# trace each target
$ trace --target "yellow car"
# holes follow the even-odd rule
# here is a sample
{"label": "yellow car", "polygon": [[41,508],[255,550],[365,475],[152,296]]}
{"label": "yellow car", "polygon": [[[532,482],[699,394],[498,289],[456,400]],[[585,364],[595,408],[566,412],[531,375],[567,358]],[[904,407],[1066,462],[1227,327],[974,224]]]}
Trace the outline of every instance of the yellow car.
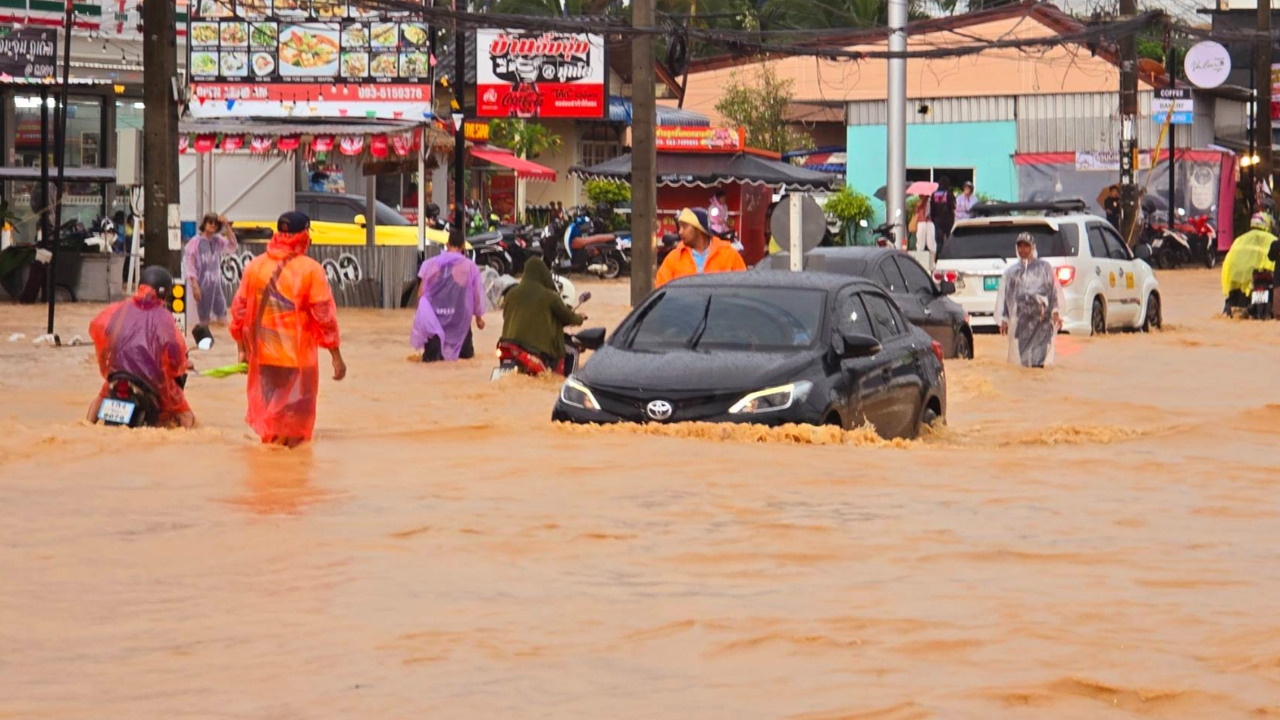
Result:
{"label": "yellow car", "polygon": [[[311,240],[313,245],[366,246],[365,198],[357,195],[306,192],[295,195],[295,209],[311,217]],[[416,246],[418,242],[418,230],[416,225],[385,204],[378,202],[376,208],[375,243],[380,246]],[[276,220],[264,221],[235,221],[233,225],[241,239],[250,242],[269,239],[275,228]],[[428,242],[445,245],[449,236],[444,231],[428,228],[425,235]]]}

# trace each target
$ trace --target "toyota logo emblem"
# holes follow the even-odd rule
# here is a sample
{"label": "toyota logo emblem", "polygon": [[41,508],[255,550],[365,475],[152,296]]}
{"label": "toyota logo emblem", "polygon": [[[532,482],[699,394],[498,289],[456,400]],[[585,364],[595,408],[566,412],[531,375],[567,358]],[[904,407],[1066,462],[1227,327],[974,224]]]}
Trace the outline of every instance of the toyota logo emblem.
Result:
{"label": "toyota logo emblem", "polygon": [[668,419],[672,416],[674,408],[670,402],[663,400],[655,400],[646,405],[646,413],[650,419],[657,421],[664,421]]}

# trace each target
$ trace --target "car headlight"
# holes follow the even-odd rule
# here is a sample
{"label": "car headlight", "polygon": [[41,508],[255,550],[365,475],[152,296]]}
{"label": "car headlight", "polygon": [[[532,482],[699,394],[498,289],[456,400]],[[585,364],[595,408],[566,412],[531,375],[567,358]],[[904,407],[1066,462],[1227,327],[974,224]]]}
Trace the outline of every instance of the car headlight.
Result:
{"label": "car headlight", "polygon": [[794,404],[804,401],[812,389],[812,383],[808,381],[800,381],[794,383],[762,390],[748,394],[740,400],[729,409],[729,414],[757,414],[788,409]]}
{"label": "car headlight", "polygon": [[599,410],[600,406],[589,388],[571,376],[566,381],[562,387],[560,394],[561,401],[568,405],[590,410]]}

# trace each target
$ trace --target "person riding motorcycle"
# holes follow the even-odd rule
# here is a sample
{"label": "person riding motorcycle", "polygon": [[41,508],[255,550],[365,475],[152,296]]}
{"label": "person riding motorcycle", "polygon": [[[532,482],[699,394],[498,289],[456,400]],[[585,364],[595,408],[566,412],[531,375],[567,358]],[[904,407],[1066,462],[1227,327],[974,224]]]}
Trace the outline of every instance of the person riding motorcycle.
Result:
{"label": "person riding motorcycle", "polygon": [[1255,213],[1250,220],[1250,230],[1235,240],[1225,258],[1222,270],[1222,289],[1225,299],[1224,314],[1230,315],[1233,308],[1246,308],[1250,305],[1254,270],[1275,271],[1276,261],[1268,257],[1273,243],[1277,241],[1276,235],[1272,234],[1270,218],[1264,213]]}
{"label": "person riding motorcycle", "polygon": [[104,310],[92,321],[89,329],[96,351],[100,371],[104,379],[103,388],[91,404],[87,416],[89,423],[97,422],[99,408],[111,389],[108,379],[116,373],[127,373],[143,383],[154,393],[159,411],[158,425],[194,428],[195,419],[182,388],[189,366],[185,342],[165,302],[173,285],[172,275],[163,267],[151,266],[143,270],[138,291],[133,297],[113,304]]}
{"label": "person riding motorcycle", "polygon": [[503,327],[498,347],[510,350],[520,358],[523,364],[536,370],[536,375],[551,369],[561,373],[566,351],[564,336],[564,327],[582,325],[588,317],[576,313],[566,305],[555,285],[551,274],[543,260],[535,257],[529,260],[520,283],[507,294],[503,310]]}

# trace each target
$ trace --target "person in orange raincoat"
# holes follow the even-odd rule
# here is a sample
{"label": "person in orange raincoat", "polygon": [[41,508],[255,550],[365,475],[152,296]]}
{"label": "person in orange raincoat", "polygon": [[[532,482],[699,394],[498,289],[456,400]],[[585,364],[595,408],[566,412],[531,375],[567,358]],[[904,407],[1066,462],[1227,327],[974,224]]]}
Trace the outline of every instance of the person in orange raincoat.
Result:
{"label": "person in orange raincoat", "polygon": [[[188,372],[187,349],[183,338],[165,301],[173,284],[172,275],[162,267],[152,266],[143,270],[137,292],[133,297],[110,305],[91,321],[89,331],[95,346],[100,372],[105,380],[117,373],[127,373],[143,383],[154,393],[159,414],[157,421],[160,426],[194,427],[195,419],[178,379]],[[100,406],[111,390],[110,384],[106,381],[89,408],[87,420],[96,424]]]}
{"label": "person in orange raincoat", "polygon": [[306,254],[310,241],[308,216],[298,212],[283,213],[266,253],[256,258],[246,267],[241,285],[233,301],[230,330],[239,345],[241,360],[249,364],[247,422],[264,442],[293,447],[312,438],[319,384],[318,347],[326,348],[331,353],[335,380],[343,380],[347,369],[340,352],[336,306],[322,266]]}
{"label": "person in orange raincoat", "polygon": [[696,209],[684,208],[677,219],[681,243],[669,253],[658,271],[655,282],[655,289],[677,278],[693,275],[746,270],[746,266],[741,256],[729,242],[712,236],[708,228],[707,212],[700,208]]}

